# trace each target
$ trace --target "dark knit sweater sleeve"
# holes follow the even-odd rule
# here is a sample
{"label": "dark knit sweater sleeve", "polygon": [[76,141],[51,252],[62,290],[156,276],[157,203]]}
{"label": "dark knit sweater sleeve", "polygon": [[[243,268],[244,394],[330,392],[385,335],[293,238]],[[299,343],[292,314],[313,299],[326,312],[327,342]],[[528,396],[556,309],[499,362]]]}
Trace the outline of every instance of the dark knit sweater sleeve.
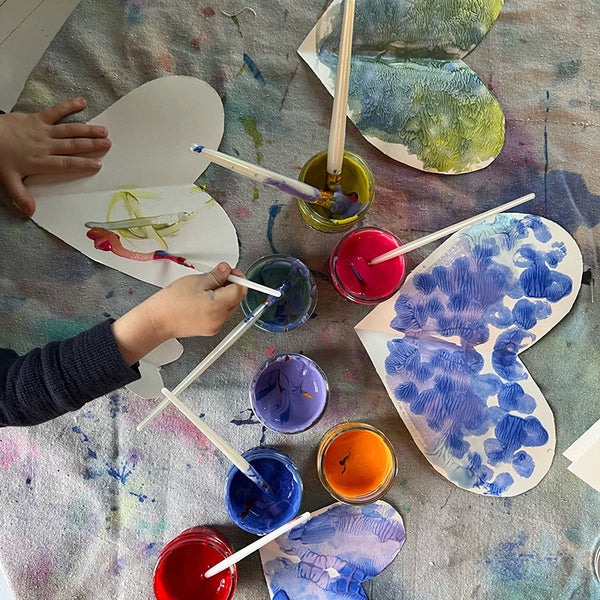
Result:
{"label": "dark knit sweater sleeve", "polygon": [[130,367],[123,359],[111,331],[112,320],[108,320],[72,338],[58,342],[53,342],[19,357],[14,352],[4,351],[0,356],[0,426],[23,426],[39,424],[71,411],[77,410],[89,401],[112,391],[140,378],[137,366]]}

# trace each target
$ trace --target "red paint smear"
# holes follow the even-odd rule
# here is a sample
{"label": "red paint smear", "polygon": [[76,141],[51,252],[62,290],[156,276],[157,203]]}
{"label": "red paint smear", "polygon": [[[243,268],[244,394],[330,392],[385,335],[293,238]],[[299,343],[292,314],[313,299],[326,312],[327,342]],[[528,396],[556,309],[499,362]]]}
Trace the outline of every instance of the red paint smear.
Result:
{"label": "red paint smear", "polygon": [[241,219],[250,219],[253,217],[252,213],[248,208],[244,206],[240,206],[235,212],[236,216],[237,217]]}
{"label": "red paint smear", "polygon": [[272,345],[265,348],[265,355],[269,358],[274,356],[276,352],[276,346],[274,345]]}
{"label": "red paint smear", "polygon": [[95,248],[100,250],[112,252],[119,256],[139,261],[147,261],[154,260],[154,252],[145,253],[135,252],[124,248],[121,242],[119,235],[111,231],[101,228],[94,227],[89,230],[86,235],[89,239],[93,240]]}
{"label": "red paint smear", "polygon": [[215,12],[213,8],[211,7],[204,7],[206,8],[202,9],[203,15],[208,18],[213,17],[215,16]]}
{"label": "red paint smear", "polygon": [[292,73],[289,79],[285,90],[282,98],[279,110],[280,112],[282,109],[288,93],[290,85],[294,78],[296,74],[298,69],[298,65],[296,65],[296,67]]}
{"label": "red paint smear", "polygon": [[164,70],[168,72],[173,72],[173,60],[171,55],[167,53],[164,53],[158,56],[158,63],[160,67]]}

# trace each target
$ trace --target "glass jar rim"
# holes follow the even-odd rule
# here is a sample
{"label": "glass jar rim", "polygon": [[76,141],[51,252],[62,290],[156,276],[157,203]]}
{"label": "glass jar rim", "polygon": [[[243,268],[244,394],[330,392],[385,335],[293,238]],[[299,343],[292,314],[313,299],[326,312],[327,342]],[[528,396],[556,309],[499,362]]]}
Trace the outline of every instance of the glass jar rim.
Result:
{"label": "glass jar rim", "polygon": [[[260,318],[254,323],[256,327],[265,331],[274,332],[287,332],[295,329],[310,319],[315,310],[318,298],[318,289],[314,278],[310,270],[302,260],[287,254],[272,253],[259,257],[248,266],[245,271],[246,274],[262,262],[279,260],[291,263],[298,261],[308,273],[307,282],[310,288],[310,301],[305,315],[300,319],[285,326],[273,325],[269,325]],[[248,303],[248,295],[246,295],[241,302],[241,307],[245,316],[248,317],[252,311]]]}

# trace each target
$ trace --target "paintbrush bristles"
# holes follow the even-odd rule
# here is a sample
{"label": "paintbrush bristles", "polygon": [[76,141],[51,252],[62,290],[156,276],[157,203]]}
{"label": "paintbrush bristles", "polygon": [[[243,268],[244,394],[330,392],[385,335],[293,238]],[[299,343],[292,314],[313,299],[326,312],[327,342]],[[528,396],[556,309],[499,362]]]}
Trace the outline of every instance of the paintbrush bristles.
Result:
{"label": "paintbrush bristles", "polygon": [[348,99],[349,80],[351,59],[355,0],[345,0],[335,85],[332,115],[327,158],[327,178],[326,189],[332,189],[340,183],[343,160]]}

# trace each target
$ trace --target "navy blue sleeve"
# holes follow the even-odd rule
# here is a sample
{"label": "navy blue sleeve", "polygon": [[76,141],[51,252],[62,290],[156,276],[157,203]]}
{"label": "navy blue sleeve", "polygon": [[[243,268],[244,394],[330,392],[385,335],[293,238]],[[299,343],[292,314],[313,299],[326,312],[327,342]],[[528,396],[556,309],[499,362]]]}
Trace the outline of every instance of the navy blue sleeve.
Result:
{"label": "navy blue sleeve", "polygon": [[140,378],[137,366],[131,367],[123,359],[109,327],[113,321],[108,320],[72,338],[58,342],[53,342],[19,357],[12,351],[0,351],[0,426],[25,426],[38,424],[78,409],[88,402]]}

